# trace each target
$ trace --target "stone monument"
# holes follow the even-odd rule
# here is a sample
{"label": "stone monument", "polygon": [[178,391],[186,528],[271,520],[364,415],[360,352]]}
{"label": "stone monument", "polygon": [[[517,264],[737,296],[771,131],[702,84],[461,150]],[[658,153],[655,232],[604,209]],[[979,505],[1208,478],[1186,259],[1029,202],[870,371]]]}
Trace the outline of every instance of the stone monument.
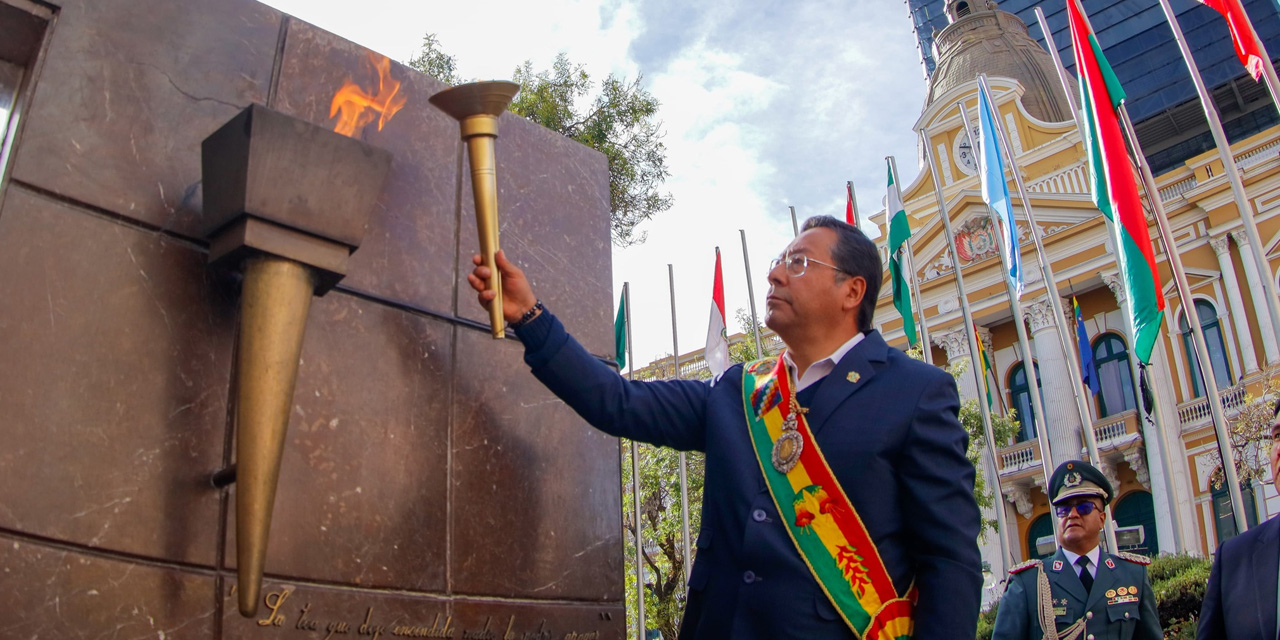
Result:
{"label": "stone monument", "polygon": [[[0,480],[0,637],[315,638],[622,638],[625,630],[618,441],[591,429],[527,373],[518,340],[497,340],[464,280],[478,244],[467,154],[457,121],[427,102],[444,84],[252,0],[0,0],[0,87],[14,96],[0,158]],[[236,397],[243,269],[210,242],[201,167],[201,142],[253,104],[327,130],[349,125],[350,136],[393,157],[357,247],[311,299],[282,453],[257,612],[244,618],[237,607],[236,483],[224,483],[236,460]],[[543,298],[593,353],[613,358],[608,173],[603,155],[509,113],[500,117],[496,175],[503,249],[526,266]],[[387,80],[398,82],[394,116],[377,109],[346,124],[334,94],[351,84],[376,97]],[[315,235],[300,222],[295,237]]]}

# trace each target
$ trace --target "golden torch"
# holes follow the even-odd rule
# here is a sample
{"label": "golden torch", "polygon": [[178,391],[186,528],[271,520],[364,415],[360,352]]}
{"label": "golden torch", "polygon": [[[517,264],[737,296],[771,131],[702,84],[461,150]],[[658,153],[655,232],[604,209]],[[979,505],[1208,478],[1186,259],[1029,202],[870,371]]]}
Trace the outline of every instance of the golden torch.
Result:
{"label": "golden torch", "polygon": [[518,84],[506,81],[485,81],[461,85],[440,92],[429,98],[432,104],[460,122],[462,139],[467,142],[471,172],[478,236],[483,263],[491,271],[487,286],[497,294],[490,308],[490,318],[493,338],[500,339],[506,337],[500,274],[496,264],[496,254],[499,249],[499,227],[497,213],[497,197],[495,143],[497,136],[498,118],[506,109],[520,88]]}
{"label": "golden torch", "polygon": [[311,298],[331,290],[347,273],[350,255],[360,246],[393,161],[390,153],[355,138],[375,119],[380,130],[406,102],[387,58],[370,53],[369,60],[379,77],[377,94],[367,93],[349,78],[331,102],[331,116],[338,119],[334,132],[257,104],[250,106],[202,142],[204,234],[210,242],[209,261],[243,270],[235,403],[236,465],[214,475],[215,487],[236,482],[236,548],[238,605],[241,616],[253,617],[258,609],[274,504]]}

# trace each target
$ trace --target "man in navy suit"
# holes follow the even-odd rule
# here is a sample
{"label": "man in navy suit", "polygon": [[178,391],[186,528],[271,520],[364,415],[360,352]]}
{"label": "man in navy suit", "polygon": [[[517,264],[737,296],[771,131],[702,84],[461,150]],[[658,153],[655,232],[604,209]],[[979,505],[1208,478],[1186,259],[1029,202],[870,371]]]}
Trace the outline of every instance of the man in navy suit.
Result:
{"label": "man in navy suit", "polygon": [[[1221,544],[1216,555],[1203,602],[1197,636],[1198,640],[1275,640],[1280,634],[1278,622],[1278,582],[1280,578],[1280,519],[1271,519]],[[1278,478],[1280,471],[1280,402],[1271,426],[1272,449],[1270,455],[1272,478]]]}
{"label": "man in navy suit", "polygon": [[[980,603],[979,511],[972,492],[975,470],[965,457],[968,436],[957,420],[959,402],[955,381],[945,371],[914,360],[890,347],[871,326],[883,272],[876,246],[856,228],[826,215],[805,221],[804,230],[770,266],[766,322],[788,346],[782,358],[797,409],[874,547],[858,546],[855,557],[865,565],[880,560],[893,592],[902,597],[913,584],[918,595],[914,610],[914,640],[950,640],[974,637]],[[500,254],[497,263],[503,277],[504,315],[525,345],[525,359],[534,375],[592,425],[613,435],[706,454],[703,515],[680,638],[841,639],[878,636],[852,620],[825,588],[846,578],[827,572],[821,584],[797,546],[811,530],[795,538],[766,482],[769,462],[754,449],[743,396],[744,367],[736,364],[712,384],[696,381],[630,382],[587,352],[534,296],[523,272]],[[489,272],[475,256],[476,269],[467,278],[486,307],[495,295],[483,288]]]}

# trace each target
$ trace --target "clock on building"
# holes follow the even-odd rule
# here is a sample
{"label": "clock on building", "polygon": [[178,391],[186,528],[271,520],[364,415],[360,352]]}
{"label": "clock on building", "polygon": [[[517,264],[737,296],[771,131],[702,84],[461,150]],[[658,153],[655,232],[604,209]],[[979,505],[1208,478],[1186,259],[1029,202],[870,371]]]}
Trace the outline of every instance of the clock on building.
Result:
{"label": "clock on building", "polygon": [[977,163],[973,146],[980,145],[979,127],[975,125],[972,129],[971,137],[967,137],[962,134],[957,136],[954,146],[954,153],[958,167],[967,175],[974,175],[977,170]]}

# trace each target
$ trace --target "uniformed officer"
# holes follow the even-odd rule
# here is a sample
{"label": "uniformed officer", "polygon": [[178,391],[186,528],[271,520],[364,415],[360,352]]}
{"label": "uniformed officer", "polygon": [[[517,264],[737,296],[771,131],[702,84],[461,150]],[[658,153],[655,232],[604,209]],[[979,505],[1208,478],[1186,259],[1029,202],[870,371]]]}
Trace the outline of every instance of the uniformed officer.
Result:
{"label": "uniformed officer", "polygon": [[1075,460],[1065,462],[1056,469],[1049,482],[1051,500],[1059,526],[1059,549],[1050,559],[1025,562],[1013,568],[996,619],[993,640],[1130,640],[1162,640],[1162,631],[1146,568],[1150,560],[1142,556],[1127,553],[1109,554],[1099,549],[1099,535],[1105,524],[1104,506],[1113,499],[1113,489],[1104,475],[1090,464]]}

